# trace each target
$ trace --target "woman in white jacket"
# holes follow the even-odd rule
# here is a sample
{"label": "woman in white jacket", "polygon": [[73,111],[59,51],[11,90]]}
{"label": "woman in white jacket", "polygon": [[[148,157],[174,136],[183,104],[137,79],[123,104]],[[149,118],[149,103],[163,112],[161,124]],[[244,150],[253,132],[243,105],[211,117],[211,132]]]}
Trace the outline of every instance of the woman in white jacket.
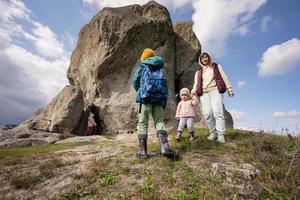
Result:
{"label": "woman in white jacket", "polygon": [[207,53],[202,53],[199,58],[199,63],[201,67],[195,74],[193,87],[192,91],[192,95],[200,96],[202,107],[202,111],[208,128],[210,133],[208,140],[216,140],[220,142],[225,143],[225,137],[224,139],[225,129],[225,118],[223,106],[223,93],[227,90],[229,96],[233,98],[234,93],[230,82],[223,69],[221,65],[212,62],[210,55]]}

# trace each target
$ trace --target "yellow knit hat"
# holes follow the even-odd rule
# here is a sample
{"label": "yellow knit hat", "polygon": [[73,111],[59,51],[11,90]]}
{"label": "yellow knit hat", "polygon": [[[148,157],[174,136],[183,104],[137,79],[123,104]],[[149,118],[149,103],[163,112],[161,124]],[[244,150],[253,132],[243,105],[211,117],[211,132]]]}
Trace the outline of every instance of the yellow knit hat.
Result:
{"label": "yellow knit hat", "polygon": [[146,48],[143,52],[141,56],[141,62],[142,62],[146,59],[150,57],[151,57],[155,56],[155,52],[151,49],[150,48]]}

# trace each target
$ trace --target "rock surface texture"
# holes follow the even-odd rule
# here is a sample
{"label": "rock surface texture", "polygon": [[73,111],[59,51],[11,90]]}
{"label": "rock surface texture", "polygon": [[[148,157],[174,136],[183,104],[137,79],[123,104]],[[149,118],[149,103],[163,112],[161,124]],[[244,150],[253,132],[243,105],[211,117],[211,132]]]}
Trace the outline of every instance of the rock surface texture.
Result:
{"label": "rock surface texture", "polygon": [[155,50],[157,54],[163,57],[165,61],[165,68],[169,91],[168,105],[165,114],[166,123],[173,122],[176,107],[175,96],[175,35],[168,10],[164,7],[154,2],[150,2],[142,6],[137,5],[115,8],[105,8],[92,18],[90,23],[83,27],[80,32],[77,46],[74,51],[71,58],[71,63],[68,72],[68,77],[71,84],[82,89],[84,97],[85,108],[92,104],[98,109],[102,132],[118,132],[126,130],[134,130],[137,124],[138,106],[135,102],[135,92],[131,84],[132,76],[138,65],[141,53],[147,47]]}
{"label": "rock surface texture", "polygon": [[67,86],[44,108],[39,110],[29,119],[21,125],[27,125],[29,129],[42,131],[63,133],[66,132],[72,132],[78,125],[83,109],[83,99],[81,90],[73,86]]}

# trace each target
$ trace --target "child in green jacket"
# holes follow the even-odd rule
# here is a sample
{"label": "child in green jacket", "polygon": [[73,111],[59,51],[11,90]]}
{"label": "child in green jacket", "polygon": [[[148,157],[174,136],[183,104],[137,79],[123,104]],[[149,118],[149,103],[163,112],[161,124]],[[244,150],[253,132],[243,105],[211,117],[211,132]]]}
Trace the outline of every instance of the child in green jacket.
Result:
{"label": "child in green jacket", "polygon": [[163,119],[164,109],[166,106],[168,94],[167,82],[166,81],[163,69],[164,63],[163,59],[159,56],[156,56],[154,51],[148,48],[143,51],[141,58],[141,63],[136,71],[132,82],[134,87],[137,92],[136,98],[136,102],[140,104],[139,115],[139,119],[137,127],[138,133],[138,137],[140,149],[138,153],[138,156],[143,159],[148,158],[147,149],[148,124],[149,116],[151,112],[154,123],[155,128],[157,131],[157,136],[161,144],[161,153],[165,156],[174,159],[178,158],[178,154],[174,151],[169,148],[168,137],[167,132],[165,131]]}

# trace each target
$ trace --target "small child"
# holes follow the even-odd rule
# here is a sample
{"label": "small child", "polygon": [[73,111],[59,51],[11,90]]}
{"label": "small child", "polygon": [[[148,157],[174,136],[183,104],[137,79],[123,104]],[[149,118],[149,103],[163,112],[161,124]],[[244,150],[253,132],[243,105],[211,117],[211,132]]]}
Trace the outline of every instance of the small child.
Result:
{"label": "small child", "polygon": [[180,91],[180,96],[181,100],[178,105],[175,118],[180,121],[178,126],[176,140],[179,141],[180,141],[184,126],[187,124],[188,129],[190,134],[189,140],[192,141],[194,141],[194,130],[193,126],[195,114],[194,113],[194,108],[199,102],[195,94],[193,97],[191,97],[190,92],[188,88],[182,88]]}

